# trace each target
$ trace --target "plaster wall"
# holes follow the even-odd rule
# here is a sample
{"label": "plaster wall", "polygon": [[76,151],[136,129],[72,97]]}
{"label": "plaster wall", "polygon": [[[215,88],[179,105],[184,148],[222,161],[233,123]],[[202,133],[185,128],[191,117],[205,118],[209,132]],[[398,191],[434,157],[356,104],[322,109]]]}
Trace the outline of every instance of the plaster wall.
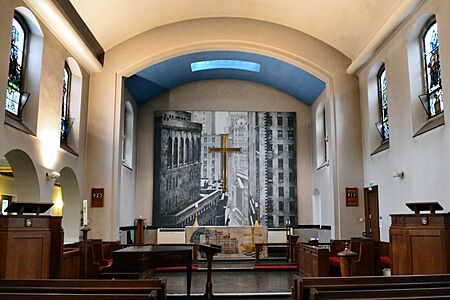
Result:
{"label": "plaster wall", "polygon": [[[313,183],[312,190],[311,199],[313,210],[313,222],[310,224],[319,225],[330,225],[334,224],[334,212],[335,208],[333,200],[333,192],[334,190],[332,185],[333,179],[333,175],[331,162],[335,158],[332,156],[333,150],[329,148],[332,146],[332,124],[331,107],[326,98],[326,91],[324,91],[316,100],[311,107],[311,113],[312,117],[311,122],[311,136],[312,158],[311,162],[312,182]],[[318,160],[318,151],[317,153],[318,143],[316,133],[318,124],[317,115],[318,106],[324,105],[322,109],[325,109],[325,115],[326,133],[329,138],[329,142],[327,142],[327,159],[329,161],[322,164]]]}
{"label": "plaster wall", "polygon": [[[119,226],[129,226],[134,224],[134,220],[140,216],[140,212],[136,210],[135,206],[136,196],[136,180],[137,166],[136,162],[137,126],[137,107],[134,99],[126,88],[123,89],[123,103],[127,102],[131,103],[134,114],[133,121],[133,129],[131,141],[128,146],[134,147],[130,150],[132,158],[130,167],[122,163],[121,170],[120,198],[119,203]],[[122,117],[123,119],[125,105],[122,105]],[[120,129],[124,131],[124,126]]]}
{"label": "plaster wall", "polygon": [[[93,228],[92,235],[108,239],[117,235],[117,218],[112,220],[110,216],[117,216],[119,194],[118,185],[120,174],[120,115],[122,76],[129,76],[150,65],[171,57],[197,51],[218,50],[235,50],[246,51],[277,58],[302,68],[323,80],[327,85],[326,97],[330,105],[333,116],[334,167],[332,168],[333,176],[333,200],[336,204],[337,220],[335,228],[336,236],[348,236],[360,234],[362,228],[354,216],[354,210],[345,210],[345,186],[362,187],[362,172],[359,97],[357,78],[345,72],[351,61],[341,53],[322,42],[296,30],[262,21],[236,18],[205,18],[175,23],[148,31],[130,39],[107,52],[102,72],[92,75],[88,127],[88,150],[86,180],[89,184],[86,188],[86,193],[92,186],[105,187],[105,208],[93,210]],[[190,108],[197,103],[201,103],[202,99],[193,99],[193,105],[174,97],[176,93],[172,92],[164,96],[172,108]],[[237,110],[242,110],[245,106],[221,102],[215,109],[229,110],[235,105]],[[298,205],[300,211],[311,211],[311,195],[305,202]],[[146,209],[141,212],[148,221],[151,217],[151,209]],[[152,184],[151,173],[145,174],[148,184]],[[309,216],[304,220],[311,222],[313,217]],[[277,103],[272,102],[271,107],[278,107]],[[173,106],[170,99],[177,99]],[[144,205],[151,206],[151,200]],[[153,149],[153,145],[146,146]]]}
{"label": "plaster wall", "polygon": [[[450,106],[447,101],[450,91],[450,2],[443,0],[427,1],[385,42],[376,55],[359,73],[361,101],[361,113],[363,140],[364,186],[378,185],[381,232],[381,240],[389,241],[389,227],[391,223],[389,214],[398,213],[412,213],[404,204],[409,202],[438,201],[448,212],[450,208],[450,186],[446,181],[450,174],[450,131],[447,124],[413,138],[417,130],[426,123],[425,118],[418,118],[417,113],[425,114],[418,102],[417,78],[410,78],[411,70],[417,67],[412,61],[407,49],[412,37],[417,36],[417,24],[432,14],[436,15],[439,33],[439,50],[441,62],[441,69],[444,100],[444,119],[448,122],[450,118]],[[376,154],[370,155],[381,142],[374,124],[377,120],[376,88],[373,88],[373,81],[377,71],[383,61],[385,65],[387,78],[387,90],[390,133],[389,149]],[[392,178],[393,170],[405,171],[404,179]]]}
{"label": "plaster wall", "polygon": [[[0,156],[5,156],[10,150],[20,149],[29,156],[35,167],[39,184],[39,193],[30,199],[16,199],[20,201],[51,202],[54,180],[47,180],[45,174],[53,170],[60,171],[66,167],[73,170],[79,182],[80,189],[84,190],[85,139],[86,131],[88,89],[89,85],[89,74],[81,68],[83,78],[80,111],[80,118],[74,121],[79,123],[78,152],[76,156],[62,149],[59,144],[62,86],[63,88],[63,75],[64,61],[71,55],[53,35],[49,29],[38,19],[39,25],[43,33],[43,42],[41,72],[39,95],[33,95],[29,101],[37,101],[36,110],[37,125],[34,134],[27,134],[4,123],[5,119],[5,100],[0,101]],[[16,7],[26,6],[23,1],[17,0],[1,1],[0,20],[0,83],[0,95],[5,95],[9,63],[10,42],[12,18]],[[16,182],[26,189],[27,182]]]}

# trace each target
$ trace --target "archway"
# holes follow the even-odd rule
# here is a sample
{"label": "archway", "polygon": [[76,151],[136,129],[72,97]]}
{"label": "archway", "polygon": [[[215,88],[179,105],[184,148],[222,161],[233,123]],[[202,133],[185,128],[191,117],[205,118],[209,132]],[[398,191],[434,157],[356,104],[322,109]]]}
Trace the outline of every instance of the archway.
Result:
{"label": "archway", "polygon": [[[35,166],[30,157],[23,151],[18,149],[14,149],[5,154],[3,161],[6,167],[10,166],[12,181],[10,177],[10,183],[11,191],[14,192],[13,185],[15,189],[15,195],[10,195],[14,198],[10,199],[25,202],[40,202],[40,190],[39,183]],[[14,184],[11,182],[14,181]]]}
{"label": "archway", "polygon": [[[81,196],[77,178],[73,170],[68,167],[64,167],[60,173],[60,177],[56,180],[52,200],[54,203],[54,208],[51,210],[57,215],[63,215],[62,226],[64,230],[64,242],[67,243],[78,242],[80,237],[81,203]],[[58,192],[58,185],[59,187],[59,195]]]}

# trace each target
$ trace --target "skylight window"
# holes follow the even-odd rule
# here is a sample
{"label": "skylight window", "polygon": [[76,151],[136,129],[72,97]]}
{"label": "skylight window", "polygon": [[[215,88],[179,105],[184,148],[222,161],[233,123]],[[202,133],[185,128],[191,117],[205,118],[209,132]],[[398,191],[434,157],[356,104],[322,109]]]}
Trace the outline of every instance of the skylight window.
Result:
{"label": "skylight window", "polygon": [[255,72],[259,72],[260,68],[260,64],[252,62],[236,60],[210,60],[206,61],[202,61],[191,63],[191,68],[192,72],[207,70],[216,69],[234,69]]}

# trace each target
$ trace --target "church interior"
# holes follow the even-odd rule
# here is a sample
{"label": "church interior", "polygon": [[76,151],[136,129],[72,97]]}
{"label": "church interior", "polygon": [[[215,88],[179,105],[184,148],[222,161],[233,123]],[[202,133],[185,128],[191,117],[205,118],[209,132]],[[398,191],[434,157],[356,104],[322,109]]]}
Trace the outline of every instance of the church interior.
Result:
{"label": "church interior", "polygon": [[445,125],[446,96],[450,91],[450,0],[331,0],[303,1],[131,0],[0,0],[0,94],[5,95],[0,114],[0,299],[130,299],[185,299],[365,299],[443,299],[450,294],[450,187],[445,181],[450,175],[450,132]]}

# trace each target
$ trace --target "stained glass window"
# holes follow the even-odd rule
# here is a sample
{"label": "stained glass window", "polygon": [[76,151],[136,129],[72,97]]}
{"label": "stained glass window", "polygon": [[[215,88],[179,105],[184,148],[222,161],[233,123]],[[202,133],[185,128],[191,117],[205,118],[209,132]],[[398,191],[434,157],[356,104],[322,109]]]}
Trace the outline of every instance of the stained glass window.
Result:
{"label": "stained glass window", "polygon": [[62,104],[61,119],[61,140],[66,142],[69,131],[70,126],[71,126],[69,117],[70,97],[71,80],[72,74],[70,68],[67,63],[66,63],[64,67],[63,82]]}
{"label": "stained glass window", "polygon": [[8,80],[6,96],[6,111],[16,116],[20,117],[20,93],[22,89],[23,79],[23,73],[26,43],[26,31],[24,23],[19,18],[15,16],[12,23],[11,40],[10,58]]}
{"label": "stained glass window", "polygon": [[387,81],[386,72],[384,64],[383,64],[380,69],[377,75],[378,95],[379,106],[380,112],[380,120],[377,124],[378,129],[382,137],[383,141],[388,139],[390,134],[389,129],[388,107],[387,90]]}
{"label": "stained glass window", "polygon": [[443,102],[441,80],[441,75],[439,51],[438,26],[435,19],[432,19],[427,25],[424,32],[422,40],[424,66],[427,98],[427,112],[429,113],[429,117],[435,116],[443,111]]}

